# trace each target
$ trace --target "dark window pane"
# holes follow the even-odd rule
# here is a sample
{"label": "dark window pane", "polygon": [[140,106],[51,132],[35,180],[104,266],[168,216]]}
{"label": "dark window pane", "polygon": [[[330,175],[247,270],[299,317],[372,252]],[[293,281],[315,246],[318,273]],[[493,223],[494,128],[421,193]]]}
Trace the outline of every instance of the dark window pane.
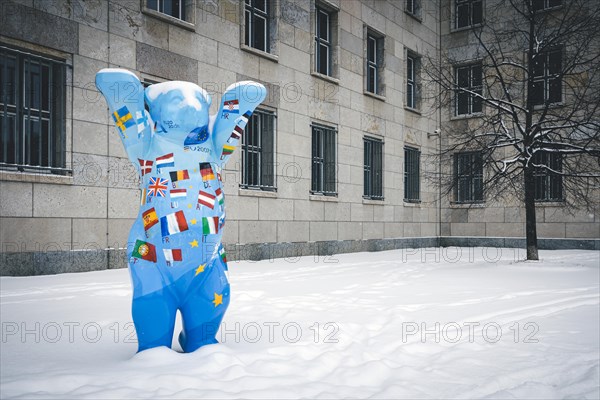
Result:
{"label": "dark window pane", "polygon": [[250,11],[246,10],[245,13],[245,44],[249,46],[250,46],[251,25],[251,15]]}
{"label": "dark window pane", "polygon": [[318,15],[317,28],[317,34],[320,39],[324,40],[329,41],[329,15],[320,9],[317,14]]}
{"label": "dark window pane", "polygon": [[482,66],[480,65],[473,65],[471,69],[472,78],[471,86],[475,86],[474,87],[483,85],[482,84]]}
{"label": "dark window pane", "polygon": [[471,24],[474,25],[479,24],[482,22],[483,14],[482,5],[481,1],[476,1],[472,3],[472,19]]}
{"label": "dark window pane", "polygon": [[468,93],[463,92],[459,92],[457,95],[457,113],[460,115],[469,113],[468,103],[469,97],[470,97]]}
{"label": "dark window pane", "polygon": [[469,26],[469,5],[467,4],[459,4],[456,8],[456,14],[457,28],[460,28]]}
{"label": "dark window pane", "polygon": [[470,80],[469,77],[469,68],[459,68],[457,71],[457,83],[459,87],[464,88],[469,87]]}
{"label": "dark window pane", "polygon": [[562,0],[549,0],[548,2],[548,6],[551,7],[556,7],[561,5],[562,4]]}
{"label": "dark window pane", "polygon": [[320,44],[319,47],[319,59],[318,72],[323,74],[328,75],[329,71],[328,72],[329,54],[329,49],[327,46]]}
{"label": "dark window pane", "polygon": [[375,93],[376,89],[375,79],[376,69],[371,66],[369,66],[367,70],[368,77],[367,80],[367,91],[372,92],[370,93]]}
{"label": "dark window pane", "polygon": [[262,51],[266,51],[266,21],[263,17],[255,16],[253,28],[254,40],[253,47]]}
{"label": "dark window pane", "polygon": [[408,83],[407,86],[407,106],[413,108],[415,108],[414,101],[414,93],[413,85],[410,83]]}
{"label": "dark window pane", "polygon": [[253,6],[258,9],[264,12],[267,12],[267,4],[266,0],[254,0],[253,2]]}
{"label": "dark window pane", "polygon": [[368,37],[367,46],[367,55],[368,61],[375,63],[376,61],[376,40],[374,37],[370,36]]}
{"label": "dark window pane", "polygon": [[562,52],[560,51],[555,51],[548,54],[548,64],[549,74],[558,74],[561,72],[562,64]]}
{"label": "dark window pane", "polygon": [[557,79],[553,79],[549,81],[549,95],[548,93],[549,98],[548,99],[550,103],[557,103],[562,101],[562,89],[561,80],[562,79],[558,78]]}
{"label": "dark window pane", "polygon": [[546,58],[544,53],[539,53],[534,56],[533,61],[533,73],[535,77],[539,77],[544,76],[544,72],[546,64],[545,59]]}
{"label": "dark window pane", "polygon": [[[471,112],[473,113],[477,113],[482,111],[482,101],[481,97],[473,96],[472,97],[472,108]],[[481,94],[481,91],[476,91],[480,94]]]}

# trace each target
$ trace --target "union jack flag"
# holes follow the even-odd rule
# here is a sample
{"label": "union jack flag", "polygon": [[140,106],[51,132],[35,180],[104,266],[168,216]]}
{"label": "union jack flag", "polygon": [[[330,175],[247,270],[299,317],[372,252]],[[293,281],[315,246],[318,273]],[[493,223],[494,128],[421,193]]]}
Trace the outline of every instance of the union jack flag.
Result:
{"label": "union jack flag", "polygon": [[166,193],[168,188],[168,180],[160,178],[150,177],[150,180],[148,188],[148,196],[166,197]]}

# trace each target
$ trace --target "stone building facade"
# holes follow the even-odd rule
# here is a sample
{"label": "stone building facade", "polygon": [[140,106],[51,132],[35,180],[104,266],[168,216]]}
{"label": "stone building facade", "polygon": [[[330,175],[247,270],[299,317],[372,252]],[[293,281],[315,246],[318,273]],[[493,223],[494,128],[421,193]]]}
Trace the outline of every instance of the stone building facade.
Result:
{"label": "stone building facade", "polygon": [[[96,71],[108,67],[130,69],[147,85],[171,79],[196,82],[213,95],[213,112],[217,112],[218,96],[231,83],[248,78],[265,84],[269,93],[262,110],[272,127],[261,136],[260,151],[251,146],[236,151],[223,174],[228,220],[224,235],[230,259],[275,257],[459,243],[508,245],[507,238],[523,238],[523,213],[519,206],[468,208],[451,204],[422,174],[439,167],[425,160],[437,150],[442,115],[427,94],[438,89],[421,85],[420,57],[435,56],[441,46],[456,41],[443,6],[434,1],[332,0],[276,0],[263,9],[262,1],[214,0],[191,0],[175,2],[179,9],[166,9],[162,0],[3,0],[0,21],[0,56],[13,60],[22,72],[34,65],[55,65],[65,82],[55,79],[51,101],[62,122],[54,129],[55,140],[30,142],[55,154],[64,154],[64,163],[34,168],[31,159],[9,160],[5,156],[0,173],[1,274],[34,274],[122,267],[128,232],[138,210],[140,191],[103,100],[93,84]],[[600,216],[586,213],[571,215],[560,204],[543,208],[540,219],[540,238],[599,239]],[[31,74],[14,72],[15,86],[23,85]],[[262,171],[248,165],[258,150]],[[30,108],[20,110],[31,120]],[[586,246],[597,246],[597,240],[588,240]],[[325,173],[313,175],[318,167]]]}

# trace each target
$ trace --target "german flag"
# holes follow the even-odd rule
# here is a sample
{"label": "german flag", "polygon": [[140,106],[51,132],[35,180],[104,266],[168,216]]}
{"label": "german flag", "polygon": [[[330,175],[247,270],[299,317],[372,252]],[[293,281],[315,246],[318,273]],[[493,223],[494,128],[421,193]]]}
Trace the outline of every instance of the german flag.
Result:
{"label": "german flag", "polygon": [[200,168],[200,172],[202,177],[202,180],[205,181],[214,180],[215,178],[212,168],[209,162],[199,163]]}

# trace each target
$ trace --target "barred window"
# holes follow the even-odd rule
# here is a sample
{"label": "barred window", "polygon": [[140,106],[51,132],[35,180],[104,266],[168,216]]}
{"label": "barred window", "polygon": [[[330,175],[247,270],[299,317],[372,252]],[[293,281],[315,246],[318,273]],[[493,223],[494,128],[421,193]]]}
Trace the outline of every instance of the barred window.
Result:
{"label": "barred window", "polygon": [[483,9],[482,0],[455,0],[455,28],[464,28],[476,25],[482,23],[483,15]]}
{"label": "barred window", "polygon": [[57,174],[66,174],[66,146],[64,122],[65,118],[65,84],[66,65],[64,61],[55,59],[0,45],[0,167],[21,171],[42,171]]}
{"label": "barred window", "polygon": [[186,21],[186,0],[147,0],[147,6],[148,8],[181,20]]}
{"label": "barred window", "polygon": [[245,44],[249,46],[265,52],[270,52],[270,0],[245,0]]}
{"label": "barred window", "polygon": [[316,72],[330,76],[332,75],[331,67],[332,41],[331,21],[332,17],[331,13],[322,8],[317,6],[316,9],[316,21],[315,28],[316,26],[315,39],[316,43],[315,66]]}
{"label": "barred window", "polygon": [[[534,154],[532,162],[536,165],[540,166],[534,170],[535,182],[535,201],[563,201],[563,182],[561,173],[562,171],[562,159],[561,154],[539,151]],[[547,166],[547,168],[541,167],[542,166]]]}
{"label": "barred window", "polygon": [[364,198],[378,200],[383,200],[383,141],[374,138],[364,137]]}
{"label": "barred window", "polygon": [[255,110],[246,127],[242,136],[242,178],[241,187],[271,191],[276,190],[275,147],[275,120],[276,116],[273,112],[262,110]]}
{"label": "barred window", "polygon": [[455,68],[455,83],[457,87],[455,90],[455,115],[467,115],[482,112],[482,101],[480,96],[482,95],[482,63],[475,63],[468,65],[460,66]]}
{"label": "barred window", "polygon": [[419,109],[420,107],[419,83],[418,81],[420,66],[420,58],[416,54],[411,52],[407,52],[406,69],[406,75],[407,73],[406,82],[407,85],[406,90],[406,106],[413,109]]}
{"label": "barred window", "polygon": [[337,132],[334,128],[313,124],[312,129],[312,162],[311,193],[320,194],[331,196],[337,195],[337,178],[336,174],[337,142]]}
{"label": "barred window", "polygon": [[367,48],[366,71],[366,89],[368,92],[381,95],[383,91],[382,79],[384,38],[369,31],[367,34]]}
{"label": "barred window", "polygon": [[405,159],[404,166],[404,200],[408,202],[418,202],[420,199],[420,151],[417,149],[409,147],[405,147],[404,152]]}
{"label": "barred window", "polygon": [[459,153],[455,155],[454,172],[455,170],[455,197],[457,202],[462,203],[483,202],[483,162],[481,153],[477,152],[467,152],[465,153]]}
{"label": "barred window", "polygon": [[533,67],[534,81],[531,96],[532,96],[534,105],[541,105],[547,103],[557,103],[562,101],[562,79],[560,75],[562,68],[562,49],[543,52],[536,55],[533,62]]}

